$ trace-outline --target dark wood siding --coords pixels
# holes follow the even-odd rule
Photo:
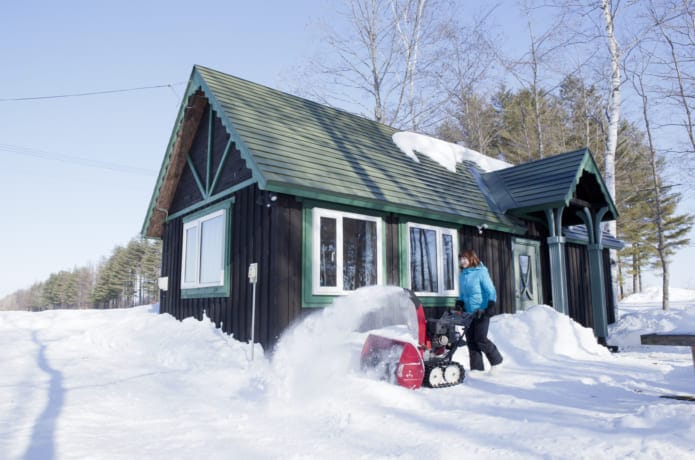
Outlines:
[[[234,199],[231,209],[231,241],[229,249],[230,270],[229,274],[230,296],[222,297],[183,299],[180,290],[184,214],[169,220],[165,225],[163,237],[162,276],[169,277],[169,290],[161,293],[160,310],[179,319],[194,317],[200,320],[207,316],[219,327],[242,342],[250,340],[253,288],[247,277],[249,263],[258,263],[258,280],[256,286],[256,321],[255,338],[267,349],[273,346],[288,325],[311,309],[302,310],[302,264],[303,222],[302,204],[293,196],[278,194],[275,201],[268,201],[268,194],[253,184],[217,200]],[[252,173],[233,144],[222,162],[230,137],[216,114],[208,112],[202,118],[188,154],[207,195],[214,195],[252,178]],[[459,232],[461,249],[470,248],[476,251],[488,269],[497,290],[498,312],[513,313],[515,308],[512,250],[513,235],[485,229],[481,232],[475,226],[462,226]],[[567,243],[566,256],[570,316],[584,326],[593,327],[587,246]],[[400,264],[399,215],[386,215],[386,284],[400,285]],[[169,215],[190,209],[195,213],[203,208],[190,208],[205,199],[187,162],[169,210]],[[544,303],[552,305],[548,249],[544,229],[529,222],[529,232],[523,237],[541,241],[540,257]],[[614,301],[611,288],[609,259],[607,249],[604,254],[604,262],[609,323],[614,321]],[[431,317],[439,316],[445,307],[428,308],[427,315]],[[213,191],[212,182],[219,170],[219,176]]]
[[[586,327],[593,327],[593,315],[591,299],[591,293],[588,252],[586,246],[576,244],[566,243],[566,260],[568,301],[569,315],[576,321]]]
[[[388,285],[400,285],[400,273],[399,269],[400,265],[399,248],[400,244],[399,239],[399,220],[397,216],[390,215],[385,218],[386,224],[386,258],[387,262],[386,283]]]
[[[251,337],[253,286],[247,281],[249,263],[258,262],[258,280],[256,286],[256,319],[255,338],[267,348],[272,346],[286,326],[301,313],[301,266],[302,216],[301,205],[293,197],[278,195],[278,199],[268,206],[265,193],[254,184],[233,193],[234,202],[231,208],[231,242],[229,250],[230,269],[229,273],[230,293],[228,297],[193,298],[187,299],[181,297],[181,277],[183,220],[187,214],[169,220],[165,225],[163,237],[162,276],[169,277],[169,290],[161,292],[160,311],[181,319],[192,316],[200,320],[207,316],[219,327],[239,340],[246,341]],[[223,163],[224,152],[230,138],[217,114],[208,111],[202,118],[188,154],[204,189],[210,189],[219,169],[219,177],[213,190],[205,190],[212,196],[253,177],[233,143]],[[203,195],[187,162],[168,214],[180,212],[202,201]],[[190,211],[199,212],[200,207]]]
[[[169,209],[169,214],[173,214],[194,204],[202,200],[203,197],[191,171],[188,164],[185,164],[182,174],[177,186],[172,203]],[[188,153],[196,166],[196,170],[200,173],[202,163],[207,161],[207,152],[208,148],[207,143],[208,133],[209,117],[208,113],[210,108],[209,104],[206,104],[202,117]]]
[[[566,243],[566,261],[568,280],[568,304],[570,317],[585,327],[593,328],[594,323],[591,292],[588,249],[585,245]],[[615,322],[615,303],[612,289],[609,250],[605,249],[603,253],[604,288],[606,299],[606,311],[608,324]]]
[[[206,315],[220,328],[242,342],[251,338],[251,326],[253,287],[247,277],[249,263],[258,262],[258,280],[256,286],[256,320],[255,339],[267,349],[273,345],[281,333],[301,312],[301,256],[302,222],[301,206],[294,198],[280,195],[272,207],[267,207],[261,203],[262,192],[254,185],[236,192],[232,211],[230,261],[230,296],[194,299],[182,299],[180,293],[182,246],[182,216],[166,223],[163,241],[163,253],[162,276],[168,276],[170,289],[162,293],[160,309],[162,313],[169,313],[180,320],[190,316],[201,319]]]
[[[613,288],[610,257],[610,249],[604,249],[603,254],[604,287],[606,294],[607,321],[609,325],[616,321],[615,311],[616,305]]]
[[[235,145],[232,144],[231,149],[226,158],[222,171],[213,191],[213,193],[218,193],[223,191],[234,185],[251,178],[252,174]],[[216,118],[213,128],[213,153],[211,157],[213,176],[210,180],[214,180],[214,173],[217,169],[221,160],[230,137],[226,131],[219,118]]]
[[[515,308],[514,301],[513,268],[512,264],[511,241],[512,236],[503,232],[484,230],[480,233],[477,227],[463,226],[460,233],[460,240],[461,249],[473,249],[478,255],[483,264],[487,267],[497,291],[497,313],[513,313]]]

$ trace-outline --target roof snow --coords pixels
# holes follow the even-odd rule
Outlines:
[[[460,145],[448,142],[425,135],[406,131],[395,133],[392,137],[395,144],[410,158],[419,163],[416,152],[426,155],[450,171],[456,172],[456,164],[465,161],[470,161],[475,163],[483,170],[487,172],[506,168],[512,166],[511,164],[506,162],[489,157],[478,152],[467,148]]]

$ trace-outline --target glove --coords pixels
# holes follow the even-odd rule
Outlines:
[[[491,317],[492,316],[496,313],[496,302],[493,300],[489,300],[488,303],[487,307],[485,311],[487,316]]]
[[[464,303],[462,300],[456,300],[454,308],[454,310],[459,311],[464,311],[465,304]]]
[[[485,312],[483,309],[476,309],[473,315],[475,319],[480,319],[484,316]]]

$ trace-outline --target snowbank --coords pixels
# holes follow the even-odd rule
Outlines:
[[[642,304],[657,303],[661,303],[663,289],[660,287],[648,287],[641,293],[636,293],[627,297],[620,302],[621,305]],[[695,290],[676,288],[671,287],[669,290],[669,297],[670,301],[675,302],[691,301],[695,302]]]
[[[680,289],[672,289],[672,298],[668,312],[662,310],[661,289],[657,288],[651,288],[642,293],[634,294],[622,300],[619,305],[618,312],[619,321],[609,327],[609,343],[623,347],[632,347],[640,345],[640,335],[651,333],[695,333],[695,291]]]
[[[559,313],[551,307],[544,305],[537,305],[515,314],[507,314],[493,317],[491,328],[491,337],[505,353],[519,365],[530,365],[560,358],[589,359],[597,359],[604,358],[610,354],[606,348],[598,344],[591,330],[580,325],[567,316]]]
[[[444,389],[409,390],[365,377],[355,368],[364,318],[373,319],[381,301],[394,293],[390,288],[369,288],[355,294],[291,327],[271,355],[257,347],[250,362],[250,346],[220,332],[208,319],[177,321],[148,307],[94,311],[0,312],[0,429],[0,457],[10,459],[136,458],[205,459],[332,458],[336,459],[427,458],[455,459],[504,458],[688,458],[695,450],[695,404],[662,399],[658,395],[692,392],[693,373],[689,349],[660,353],[657,361],[647,349],[611,354],[596,344],[590,331],[548,307],[540,305],[514,315],[495,315],[489,332],[506,359],[498,374],[469,374],[462,385]],[[629,316],[615,327],[618,334],[642,326]],[[652,308],[634,305],[635,313],[651,313]],[[469,368],[465,349],[456,358]]]

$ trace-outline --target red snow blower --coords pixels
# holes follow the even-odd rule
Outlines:
[[[384,328],[369,334],[362,348],[361,357],[361,367],[366,372],[404,387],[416,389],[423,385],[433,388],[449,387],[461,383],[466,376],[462,364],[452,360],[457,349],[465,344],[465,329],[469,327],[473,317],[465,312],[447,310],[439,319],[426,319],[422,303],[412,291],[403,288],[403,293],[397,292],[400,299],[388,307],[389,314],[384,314],[386,308],[379,312],[380,319],[368,318],[368,321],[382,326],[387,325],[389,320],[397,320],[392,325],[397,326],[399,322],[402,331],[403,327],[411,334],[395,333]],[[402,300],[406,295],[407,301]]]

